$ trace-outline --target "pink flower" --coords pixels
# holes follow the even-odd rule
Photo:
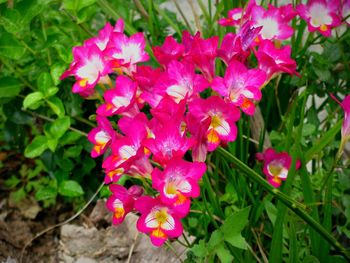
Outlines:
[[[277,188],[287,179],[288,173],[291,167],[292,159],[288,153],[285,152],[277,153],[274,149],[270,148],[263,153],[257,154],[257,159],[264,162],[263,167],[263,172],[266,176],[268,181],[272,186]],[[299,160],[297,160],[296,165],[296,169],[299,169],[301,164]]]
[[[341,15],[342,13],[342,18],[346,20],[345,21],[349,26],[350,24],[350,1],[348,0],[344,0],[342,4],[342,10]]]
[[[186,97],[190,99],[193,97],[198,97],[200,92],[209,86],[209,84],[203,76],[199,74],[195,74],[195,69],[193,64],[186,62],[171,61],[168,65],[166,73],[164,73],[156,84],[155,91],[156,93],[161,94],[162,92],[168,94],[177,103]]]
[[[237,61],[233,60],[228,66],[226,70],[224,78],[218,77],[215,78],[212,83],[212,88],[225,98],[230,101],[236,106],[241,108],[243,112],[249,115],[253,115],[255,110],[255,106],[253,101],[259,101],[261,98],[261,93],[260,89],[264,83],[266,79],[266,74],[262,70],[256,69],[248,69],[241,63]]]
[[[266,72],[267,76],[267,80],[269,80],[281,73],[287,73],[291,75],[295,74],[296,75],[300,75],[296,71],[297,66],[295,61],[291,57],[291,46],[285,46],[279,49],[275,47],[275,46],[270,40],[264,40],[260,45],[258,51],[256,55],[258,60],[259,68],[260,69]]]
[[[136,71],[136,67],[137,63],[144,62],[149,60],[149,55],[145,51],[146,40],[145,39],[143,33],[137,33],[129,37],[122,33],[112,33],[111,37],[106,49],[105,53],[112,58],[114,64],[114,68],[118,69],[120,67],[126,74],[131,75]]]
[[[142,113],[133,118],[125,117],[121,118],[118,123],[119,129],[126,135],[123,137],[121,137],[112,141],[111,147],[112,149],[112,154],[105,159],[103,163],[103,168],[106,170],[105,183],[116,182],[118,181],[120,176],[124,173],[127,173],[130,167],[134,161],[138,159],[145,154],[145,149],[141,144],[143,140],[147,137],[146,123],[147,117]]]
[[[88,135],[88,140],[92,143],[94,144],[91,154],[92,158],[94,158],[103,154],[109,146],[111,142],[115,137],[117,133],[113,130],[112,126],[107,118],[101,116],[97,116],[96,118],[98,125],[97,127],[92,129]]]
[[[163,171],[155,168],[152,173],[152,187],[159,191],[161,200],[164,204],[172,205],[181,216],[184,216],[188,214],[190,207],[190,197],[195,198],[199,196],[200,190],[198,182],[206,171],[206,167],[205,163],[195,162],[193,163],[185,161],[181,159],[172,159],[168,163]]]
[[[112,194],[108,199],[106,203],[107,209],[113,212],[113,216],[112,221],[113,224],[119,224],[123,222],[126,215],[134,209],[134,203],[135,199],[141,196],[144,190],[139,186],[134,185],[127,190],[127,189],[120,185],[114,184],[110,184],[109,188]]]
[[[103,54],[99,48],[95,44],[90,46],[77,46],[73,48],[73,61],[71,64],[69,69],[63,73],[60,79],[63,79],[69,76],[75,76],[76,82],[73,86],[72,93],[78,93],[82,96],[88,96],[93,94],[93,90],[95,86],[99,81],[103,77],[112,71],[111,70],[110,63],[105,60]]]
[[[243,14],[243,9],[241,8],[235,8],[228,11],[228,14],[227,18],[225,18],[219,19],[218,23],[222,26],[236,26],[240,24]]]
[[[179,60],[179,59],[183,54],[184,50],[184,46],[183,45],[178,43],[172,36],[167,36],[162,46],[158,46],[152,47],[152,49],[156,58],[161,65],[166,66],[173,60]]]
[[[160,198],[152,198],[148,196],[144,196],[135,201],[135,207],[141,214],[137,222],[137,228],[139,232],[145,233],[150,235],[151,241],[153,245],[158,246],[163,245],[165,241],[169,238],[175,238],[180,236],[183,232],[183,228],[181,223],[179,214],[174,211],[170,206],[165,204],[161,202]]]
[[[294,32],[293,28],[288,25],[288,21],[286,21],[285,17],[281,14],[279,9],[270,5],[269,6],[268,10],[266,10],[262,7],[257,5],[252,8],[252,20],[256,27],[262,26],[260,33],[261,38],[263,39],[276,40],[274,39],[280,40],[284,40],[292,36],[293,32]]]
[[[190,149],[194,143],[192,139],[186,138],[186,134],[182,135],[180,131],[178,126],[169,119],[168,125],[163,127],[158,127],[154,132],[156,138],[149,138],[144,141],[143,145],[153,153],[153,157],[154,161],[158,162],[163,165],[170,161],[171,159],[176,158],[182,158],[186,152],[186,151]]]
[[[104,93],[104,98],[106,102],[98,107],[97,114],[104,116],[110,116],[121,113],[127,110],[132,106],[135,101],[136,87],[136,83],[132,81],[132,80],[125,76],[122,75],[117,77],[116,82],[116,87],[112,89],[108,90]]]
[[[350,95],[348,95],[344,98],[342,102],[341,102],[332,94],[330,94],[333,99],[343,108],[344,112],[344,119],[341,132],[342,136],[342,139],[341,148],[345,146],[344,145],[349,139],[350,141]]]
[[[331,29],[340,25],[341,21],[337,14],[337,12],[339,5],[339,0],[309,0],[307,5],[303,4],[299,4],[297,7],[297,10],[302,19],[304,19],[308,24],[308,29],[310,32],[319,31],[323,36],[327,37],[331,36]]]
[[[229,103],[225,103],[224,100],[217,96],[212,96],[205,100],[203,99],[198,99],[189,104],[189,112],[196,118],[205,124],[207,119],[210,119],[210,123],[206,135],[207,139],[208,151],[213,151],[219,146],[220,142],[226,142],[235,141],[237,134],[237,128],[235,122],[239,120],[240,116],[240,112],[233,104]]]
[[[215,36],[208,39],[203,39],[198,35],[193,37],[191,45],[190,50],[187,57],[185,57],[186,60],[195,64],[197,68],[201,71],[206,79],[210,82],[214,78],[215,72],[215,59],[217,55],[217,51],[219,38]]]

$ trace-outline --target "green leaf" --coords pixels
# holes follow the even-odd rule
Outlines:
[[[302,136],[306,137],[311,135],[316,131],[316,127],[312,124],[308,123],[305,123],[303,126],[302,132]]]
[[[21,58],[24,54],[26,50],[22,44],[10,34],[0,29],[0,55],[8,58],[16,60]]]
[[[212,234],[208,242],[207,247],[209,251],[210,252],[215,250],[217,246],[219,246],[224,240],[224,234],[219,230],[215,230]]]
[[[47,143],[47,139],[45,136],[39,135],[40,136],[36,136],[33,140],[26,148],[24,153],[25,157],[30,158],[32,158],[40,156],[48,147]]]
[[[13,97],[17,95],[18,95],[21,90],[22,86],[20,82],[15,78],[11,77],[4,77],[0,79],[0,98],[9,97]]]
[[[12,8],[8,8],[4,10],[4,11],[0,16],[0,25],[2,25],[7,32],[12,33],[16,33],[22,30],[23,28],[19,22],[21,16],[18,10]]]
[[[25,109],[28,108],[35,108],[35,107],[39,101],[40,102],[44,97],[43,93],[39,91],[35,92],[28,94],[25,98],[23,102],[23,106]]]
[[[196,257],[203,258],[207,255],[208,252],[207,247],[204,240],[200,240],[198,244],[194,245],[192,249],[191,250],[194,254]]]
[[[225,263],[229,263],[233,262],[233,257],[230,253],[228,249],[223,245],[221,246],[220,246],[215,250],[217,251],[215,251],[220,260],[220,262]]]
[[[65,64],[60,63],[56,63],[51,67],[51,71],[50,71],[52,79],[54,83],[54,85],[58,85],[61,81],[60,82],[60,77],[63,73],[67,67]]]
[[[95,0],[64,0],[63,3],[65,9],[71,10],[78,11],[83,8],[93,4],[97,1]]]
[[[58,139],[48,139],[47,144],[49,149],[53,152],[55,152],[56,148],[58,144]]]
[[[38,90],[42,92],[45,96],[46,97],[48,93],[48,90],[52,87],[53,83],[51,77],[51,75],[47,72],[42,72],[39,76],[37,80],[37,84]]]
[[[48,139],[58,139],[62,137],[69,128],[70,126],[70,118],[67,116],[63,117],[55,120],[56,121],[49,123],[46,124],[44,128],[44,132]]]
[[[64,106],[62,102],[58,97],[54,96],[55,97],[50,97],[47,101],[48,104],[55,114],[60,117],[64,116],[65,112]]]
[[[72,157],[74,158],[79,156],[80,155],[83,148],[81,145],[78,145],[70,147],[64,152],[64,157]]]
[[[65,133],[62,137],[60,141],[61,146],[62,145],[73,144],[80,138],[81,138],[82,135],[81,134],[74,131],[69,131]]]
[[[82,188],[79,183],[73,180],[66,180],[68,181],[64,181],[59,185],[59,189],[58,192],[63,196],[71,197],[75,197],[80,196],[84,194],[84,192]]]
[[[245,227],[248,223],[248,219],[250,208],[251,207],[247,207],[235,213],[234,213],[227,218],[221,228],[222,233],[223,232],[224,236],[224,240],[228,242],[233,246],[243,249],[247,249],[247,245],[245,239],[241,236],[241,232]]]
[[[35,194],[35,199],[39,201],[50,199],[52,199],[56,198],[57,194],[57,188],[50,186],[46,187],[44,187],[39,189]]]

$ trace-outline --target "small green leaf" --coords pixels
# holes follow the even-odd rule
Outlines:
[[[36,192],[35,196],[36,200],[40,201],[50,199],[52,199],[56,198],[57,194],[57,188],[50,186],[41,188]]]
[[[49,88],[51,88],[53,85],[52,78],[51,80],[51,75],[47,72],[42,72],[39,76],[37,80],[37,84],[38,90],[42,92],[45,96],[47,96]]]
[[[60,117],[64,116],[65,112],[64,106],[62,102],[58,97],[54,96],[55,97],[50,97],[47,101],[48,104],[55,114]]]
[[[8,8],[4,10],[0,17],[0,25],[2,25],[7,32],[12,33],[16,33],[20,31],[23,29],[20,23],[17,22],[20,20],[20,14],[18,11],[18,10],[12,8]]]
[[[49,97],[50,97],[56,94],[59,90],[57,87],[52,87],[48,89],[47,92],[46,96]]]
[[[60,141],[61,146],[62,145],[73,144],[80,138],[81,138],[82,135],[81,134],[74,131],[69,131],[65,133],[62,137]]]
[[[71,197],[75,197],[80,196],[84,194],[84,192],[82,188],[79,183],[73,180],[66,180],[68,181],[64,181],[60,184],[58,192],[63,196]]]
[[[194,245],[192,249],[191,250],[194,254],[196,257],[203,258],[207,255],[208,252],[207,247],[204,240],[200,240],[198,244]]]
[[[45,135],[49,138],[47,139],[57,139],[61,138],[68,129],[69,129],[70,125],[70,118],[67,116],[60,118],[55,120],[54,122],[48,123],[45,125],[44,130]]]
[[[16,60],[21,58],[24,54],[26,50],[22,44],[10,34],[0,29],[0,55],[8,58]]]
[[[55,152],[56,148],[58,144],[58,139],[48,139],[47,144],[48,148],[53,152]]]
[[[224,223],[221,229],[224,235],[224,240],[228,242],[233,246],[237,247],[241,249],[247,249],[247,245],[245,239],[241,236],[241,232],[245,227],[248,223],[248,219],[250,208],[251,207],[247,207],[235,213],[234,213],[227,218]]]
[[[0,79],[0,98],[9,97],[13,97],[17,95],[18,95],[21,90],[22,85],[21,84],[16,78],[10,77],[4,77]]]
[[[69,148],[65,150],[64,155],[64,156],[68,158],[68,157],[72,157],[74,158],[79,156],[80,155],[83,148],[81,145],[78,145],[70,147]]]
[[[26,110],[26,108],[31,108],[35,107],[36,104],[41,101],[44,97],[43,93],[39,91],[38,91],[36,92],[35,92],[28,94],[25,98],[23,102],[23,106]]]
[[[316,131],[316,127],[312,124],[308,123],[305,123],[304,125],[303,123],[302,136],[306,137],[307,136],[313,135],[312,134]]]
[[[220,246],[215,250],[217,251],[215,251],[220,260],[220,262],[225,263],[229,263],[233,262],[233,257],[230,253],[228,249],[223,245],[221,246]]]
[[[67,67],[65,64],[60,63],[56,63],[51,67],[51,71],[50,71],[52,79],[54,83],[54,85],[58,85],[60,82],[60,77],[63,73]]]
[[[24,153],[25,157],[30,158],[32,158],[40,156],[48,147],[47,143],[47,139],[45,136],[39,135],[40,136],[36,136],[33,140],[26,148]]]
[[[208,246],[207,247],[210,252],[216,249],[216,247],[220,245],[224,240],[224,234],[219,230],[215,230],[212,234],[208,242]]]

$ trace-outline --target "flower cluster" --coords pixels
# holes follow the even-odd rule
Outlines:
[[[98,36],[87,40],[82,45],[73,49],[73,61],[62,77],[74,76],[76,80],[72,91],[84,97],[100,99],[96,118],[98,126],[89,133],[88,138],[93,145],[91,157],[105,156],[102,166],[105,172],[105,183],[110,184],[111,196],[107,202],[107,207],[113,214],[113,224],[120,224],[128,212],[137,211],[141,214],[137,223],[138,231],[149,234],[153,244],[160,247],[167,239],[179,237],[182,233],[181,219],[190,212],[191,199],[200,196],[199,182],[206,170],[205,160],[208,152],[212,152],[219,146],[235,140],[237,136],[236,122],[240,119],[241,114],[254,115],[255,105],[261,100],[262,94],[261,90],[272,78],[281,73],[296,74],[296,62],[290,57],[292,49],[288,46],[281,47],[277,41],[290,37],[294,30],[287,24],[296,15],[291,6],[277,8],[270,6],[267,11],[261,7],[250,3],[241,18],[242,22],[236,34],[230,33],[224,36],[221,45],[217,36],[206,39],[202,38],[199,33],[193,35],[183,31],[182,41],[178,42],[169,35],[162,46],[151,47],[160,67],[155,69],[145,64],[150,57],[145,50],[146,42],[143,33],[137,33],[130,36],[124,35],[124,21],[119,19],[113,28],[109,23],[99,32]],[[148,185],[145,189],[135,184],[129,188],[116,184],[122,175],[133,177],[134,181]],[[225,66],[223,77],[216,75],[217,60],[221,60]],[[247,58],[255,55],[257,62],[257,68],[249,68]],[[237,25],[236,12],[230,21],[221,20],[221,24]],[[274,31],[269,31],[271,24]]]

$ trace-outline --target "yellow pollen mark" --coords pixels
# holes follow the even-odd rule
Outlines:
[[[180,205],[184,203],[185,203],[185,202],[188,198],[181,193],[179,192],[177,192],[177,196],[178,198],[176,202],[175,201],[175,205]]]
[[[275,165],[271,164],[273,165],[269,165],[269,170],[272,175],[276,177],[277,176],[279,176],[283,168],[283,167],[279,165]]]
[[[166,189],[165,190],[167,194],[172,195],[176,194],[177,193],[177,189],[175,185],[173,183],[169,183],[166,185]]]
[[[215,116],[212,116],[211,121],[211,127],[215,128],[221,125],[221,121],[220,117],[217,116],[217,115],[213,115]]]
[[[103,146],[105,145],[97,144],[95,145],[94,145],[93,149],[96,153],[100,154]]]
[[[155,218],[157,221],[159,225],[161,225],[167,221],[168,217],[168,215],[166,211],[164,210],[160,210],[156,212],[155,213]]]
[[[150,150],[148,148],[144,147],[144,153],[145,155],[149,155],[150,154]]]
[[[246,98],[245,97],[241,105],[241,107],[244,109],[246,109],[252,106],[253,103],[248,99]]]
[[[124,169],[123,168],[120,168],[113,170],[107,173],[107,177],[108,175],[111,179],[112,178],[116,175],[121,175],[124,171]]]
[[[278,176],[274,176],[272,180],[278,184],[281,184],[282,182],[282,181]]]
[[[320,30],[323,31],[327,31],[328,30],[328,26],[324,24],[320,26]]]
[[[260,41],[259,37],[257,37],[253,40],[257,43],[260,43]]]
[[[106,106],[106,110],[110,110],[115,107],[114,106],[114,105],[110,103],[107,103]]]
[[[167,236],[160,228],[159,226],[158,228],[154,230],[151,232],[151,236],[153,236],[159,238],[167,238]]]
[[[215,144],[219,142],[219,137],[217,132],[213,129],[211,129],[207,137],[208,138],[208,142],[211,143]]]
[[[125,210],[121,207],[116,207],[114,213],[114,217],[118,219],[124,216],[125,212]]]
[[[79,80],[79,86],[84,87],[87,85],[88,79],[86,78]]]

